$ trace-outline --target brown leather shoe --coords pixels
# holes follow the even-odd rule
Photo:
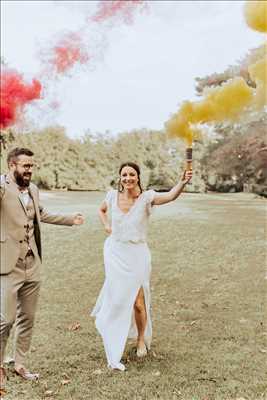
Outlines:
[[[6,368],[0,367],[0,392],[4,392],[7,380],[7,375],[5,369]]]
[[[23,366],[22,366],[17,369],[15,367],[15,373],[19,376],[26,380],[31,381],[37,381],[39,378],[39,374],[35,373],[31,373],[30,371],[26,370],[27,369]]]

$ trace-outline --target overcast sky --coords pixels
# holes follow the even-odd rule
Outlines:
[[[263,41],[263,35],[253,31],[246,25],[243,15],[243,1],[158,1],[148,1],[147,11],[140,13],[136,13],[134,22],[130,25],[116,19],[114,24],[98,30],[93,26],[88,26],[85,35],[85,43],[98,49],[98,57],[91,63],[81,68],[76,67],[69,76],[64,76],[50,87],[50,95],[39,102],[38,110],[31,108],[30,115],[38,126],[43,127],[47,124],[58,124],[64,126],[70,136],[80,136],[89,128],[92,132],[104,132],[108,130],[113,133],[142,128],[161,129],[170,115],[177,110],[182,101],[196,99],[194,91],[194,78],[217,72],[221,72],[244,56],[250,48],[260,45]],[[50,46],[58,35],[68,31],[79,31],[84,25],[86,18],[95,11],[96,1],[13,1],[1,0],[1,52],[9,66],[16,69],[30,79],[39,75],[43,67],[38,54],[44,49]],[[57,111],[49,112],[45,105],[52,100],[59,101],[60,105]]]

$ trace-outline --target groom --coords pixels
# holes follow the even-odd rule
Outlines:
[[[61,225],[81,225],[84,221],[82,214],[68,215],[61,215],[51,214],[42,207],[39,202],[39,192],[37,187],[31,183],[32,171],[34,167],[33,152],[26,148],[16,148],[9,152],[7,159],[9,174],[1,176],[0,206],[1,210],[0,242],[1,248],[0,283],[1,292],[0,345],[0,389],[4,388],[6,381],[6,372],[4,368],[4,360],[6,344],[12,327],[15,322],[15,347],[14,357],[16,373],[26,380],[33,380],[38,379],[38,374],[34,374],[27,370],[25,363],[25,358],[30,346],[35,315],[40,286],[41,250],[40,222]]]

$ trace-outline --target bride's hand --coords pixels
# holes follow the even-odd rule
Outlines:
[[[182,177],[181,181],[183,185],[187,184],[192,178],[192,170],[185,170]]]
[[[108,224],[104,226],[105,231],[107,234],[111,234],[112,232],[112,230],[109,224]]]

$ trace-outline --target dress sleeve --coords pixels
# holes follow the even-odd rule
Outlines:
[[[145,198],[147,211],[149,215],[151,214],[152,210],[152,203],[154,199],[156,192],[153,190],[149,190],[145,192]]]
[[[104,199],[104,200],[106,203],[109,209],[110,207],[111,209],[112,204],[113,194],[114,194],[114,190],[109,190],[111,191],[108,191],[105,198]]]

